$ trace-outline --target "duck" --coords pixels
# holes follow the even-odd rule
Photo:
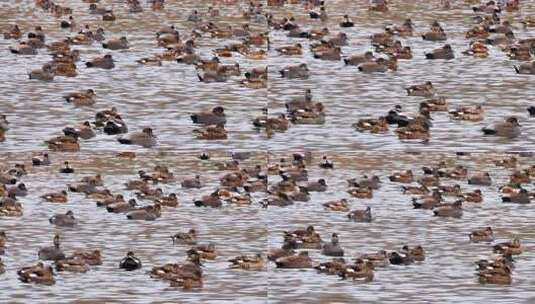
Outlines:
[[[8,188],[7,190],[8,195],[10,195],[18,197],[23,197],[27,196],[28,192],[27,188],[24,183],[20,182],[19,184],[13,187]]]
[[[340,199],[342,200],[335,201],[331,201],[323,204],[324,208],[332,211],[343,212],[348,212],[350,211],[349,206],[347,199]]]
[[[434,216],[445,217],[454,217],[459,218],[461,217],[463,212],[462,209],[462,201],[457,201],[452,204],[439,207],[433,210]]]
[[[306,63],[302,63],[298,65],[286,66],[284,69],[280,70],[280,73],[283,78],[294,79],[308,79],[310,75],[310,71]]]
[[[494,252],[506,255],[508,254],[513,255],[520,255],[523,251],[523,246],[522,246],[519,238],[515,237],[512,241],[499,243],[493,246],[493,248]]]
[[[71,136],[81,138],[85,140],[91,139],[92,138],[96,136],[96,134],[94,130],[93,130],[89,121],[85,121],[85,122],[75,127],[67,127],[62,130],[65,135],[67,136]]]
[[[504,122],[497,123],[491,126],[487,126],[481,129],[485,135],[493,135],[502,137],[513,138],[518,137],[521,133],[520,125],[517,118],[513,116],[506,118]]]
[[[425,259],[425,252],[422,246],[418,245],[414,247],[409,247],[408,245],[404,245],[400,251],[406,255],[411,256],[414,260],[415,261],[424,261]]]
[[[188,260],[184,263],[166,264],[162,266],[153,267],[150,273],[150,277],[159,279],[166,280],[171,282],[171,287],[183,287],[184,289],[199,288],[203,286],[202,278],[203,270],[200,256],[196,253],[193,252],[188,255]]]
[[[455,58],[453,50],[449,44],[447,44],[442,47],[434,50],[430,53],[425,53],[426,60],[427,59],[444,59],[448,60],[453,59]]]
[[[352,125],[356,130],[361,132],[368,131],[374,134],[387,132],[389,129],[387,121],[385,117],[381,117],[377,119],[373,118],[361,119],[356,123]]]
[[[285,46],[277,48],[276,49],[277,52],[282,55],[302,55],[303,51],[302,49],[302,45],[299,43],[296,44],[292,46]]]
[[[371,207],[367,206],[366,209],[362,210],[354,210],[347,214],[348,219],[359,222],[371,222],[373,218],[372,219]]]
[[[68,161],[66,161],[65,160],[64,165],[61,169],[60,167],[60,173],[66,174],[70,174],[74,173],[75,170],[71,167]]]
[[[188,255],[198,255],[200,258],[208,260],[215,260],[217,256],[217,252],[215,246],[215,244],[211,243],[207,244],[198,245],[187,251]]]
[[[66,101],[78,107],[83,106],[90,106],[95,104],[96,102],[95,97],[96,99],[96,94],[94,90],[92,89],[87,89],[86,91],[78,92],[74,92],[63,96]]]
[[[155,203],[162,205],[160,206],[171,207],[177,207],[179,204],[178,198],[176,194],[174,193],[170,193],[168,196],[164,196],[155,200]]]
[[[220,125],[209,125],[202,128],[193,130],[193,132],[195,135],[197,139],[206,140],[225,140],[229,137],[228,136],[227,132],[223,125],[219,124]]]
[[[379,58],[374,61],[368,61],[361,63],[363,64],[358,65],[358,69],[360,72],[367,73],[384,73],[388,71],[389,70],[396,71],[397,69],[397,61],[395,57],[391,57],[387,60],[381,57],[382,58]]]
[[[324,192],[326,191],[328,187],[326,182],[325,179],[321,178],[322,179],[319,179],[315,182],[310,182],[306,185],[303,187],[309,192]]]
[[[320,263],[319,265],[313,267],[320,273],[323,273],[329,275],[336,275],[340,273],[345,270],[347,266],[346,262],[344,258],[333,258],[333,259],[327,262]]]
[[[334,163],[327,158],[328,157],[324,155],[322,158],[322,160],[318,166],[323,169],[333,169],[334,167]]]
[[[528,170],[524,170],[520,171],[519,170],[515,170],[509,177],[509,183],[512,184],[528,184],[531,182],[530,175]]]
[[[114,13],[112,12],[114,11],[109,11],[105,13],[102,16],[102,20],[105,21],[115,21],[116,19],[116,17]]]
[[[40,197],[41,198],[46,201],[48,202],[59,203],[67,203],[68,201],[67,191],[63,190],[59,192],[54,192],[45,194]]]
[[[409,265],[413,263],[414,263],[414,259],[411,255],[400,253],[393,251],[395,252],[388,253],[389,259],[390,264],[395,265]]]
[[[384,250],[380,250],[379,252],[373,253],[363,254],[357,258],[366,262],[371,262],[371,264],[375,267],[385,267],[389,265],[390,264],[389,257],[388,253]]]
[[[115,50],[128,49],[129,47],[129,43],[126,37],[123,36],[118,39],[115,39],[109,40],[105,43],[102,43],[102,47],[106,49]]]
[[[9,124],[10,124],[5,114],[0,114],[0,131],[6,132],[7,131],[10,129]]]
[[[8,40],[9,39],[20,39],[22,36],[22,32],[17,24],[14,24],[10,26],[9,31],[4,32],[3,35],[4,39]]]
[[[35,166],[49,166],[51,163],[48,153],[45,152],[40,155],[35,155],[37,156],[32,157],[32,165]]]
[[[190,229],[186,232],[180,232],[173,235],[171,237],[173,244],[178,243],[190,245],[195,245],[197,242],[197,233],[195,229]]]
[[[481,271],[483,272],[478,273],[478,279],[481,284],[490,284],[505,285],[509,285],[512,283],[512,279],[510,271],[510,268],[504,266],[503,270],[497,272],[493,270]]]
[[[215,191],[208,195],[203,196],[200,200],[196,200],[194,201],[194,205],[198,207],[208,207],[217,208],[222,206],[222,203],[219,194],[219,189]]]
[[[494,236],[493,231],[491,227],[487,227],[485,228],[472,231],[469,235],[469,238],[471,242],[490,242],[494,241]]]
[[[301,229],[296,230],[289,232],[284,232],[285,236],[285,243],[290,243],[295,244],[295,248],[316,249],[321,249],[321,241],[322,243],[321,237],[315,230],[314,226],[308,225],[305,230]]]
[[[467,202],[472,203],[481,203],[483,200],[482,193],[480,189],[477,189],[471,192],[464,193],[460,196]]]
[[[161,205],[157,203],[156,204],[143,207],[133,210],[127,213],[126,218],[132,220],[138,220],[153,221],[160,217],[161,215]]]
[[[300,268],[311,268],[313,267],[312,263],[312,259],[308,256],[308,251],[302,251],[298,253],[300,254],[295,255],[291,255],[279,258],[275,261],[276,267],[279,268],[297,269]]]
[[[465,106],[461,106],[454,110],[449,112],[449,113],[454,120],[462,120],[473,121],[475,122],[483,120],[483,117],[484,111],[481,105],[477,105],[473,107]]]
[[[19,43],[19,44],[16,48],[12,47],[9,47],[10,52],[14,54],[23,55],[37,55],[38,53],[37,49],[28,44],[27,42],[23,41]]]
[[[39,261],[36,265],[24,267],[18,270],[17,273],[20,281],[27,283],[32,283],[51,286],[55,284],[54,273],[52,267],[49,266]]]
[[[50,64],[46,64],[40,69],[33,70],[27,75],[29,75],[29,79],[34,79],[44,81],[51,81],[54,79],[55,75],[53,68]]]
[[[357,198],[364,199],[368,198],[369,199],[373,197],[373,189],[369,187],[365,187],[363,186],[361,187],[355,187],[349,188],[347,192],[352,196]]]
[[[55,264],[56,270],[59,272],[67,271],[68,272],[84,273],[90,270],[89,266],[85,261],[85,260],[75,257],[68,257],[68,258],[61,260],[56,261]]]
[[[230,268],[233,269],[239,269],[255,271],[264,269],[265,265],[264,259],[260,253],[259,253],[255,255],[242,255],[229,260],[227,260],[231,263]]]
[[[479,173],[475,174],[468,179],[468,184],[474,185],[485,186],[489,186],[492,184],[492,180],[489,173],[487,172],[482,172],[484,173]]]
[[[65,259],[65,255],[61,249],[60,248],[60,238],[59,234],[56,233],[54,237],[53,242],[54,245],[49,247],[43,247],[39,249],[38,254],[39,259],[44,261],[49,260],[55,260],[53,261]]]
[[[521,188],[518,192],[513,192],[507,195],[502,196],[502,200],[503,202],[512,203],[523,204],[527,204],[531,203],[531,194],[525,189]]]
[[[392,182],[403,183],[411,184],[410,183],[414,182],[414,176],[412,170],[405,170],[407,171],[395,173],[389,176],[389,180]]]
[[[533,62],[527,63],[523,63],[518,66],[514,66],[514,68],[517,74],[535,74],[535,61]]]
[[[375,175],[370,177],[366,175],[364,175],[362,179],[358,180],[356,178],[352,178],[347,180],[348,184],[353,187],[361,187],[359,188],[366,187],[375,190],[379,189],[381,186],[381,181],[379,177]]]
[[[372,62],[375,58],[372,51],[368,51],[361,55],[354,55],[344,59],[344,62],[346,65],[357,66],[363,63],[368,62]]]
[[[435,95],[435,90],[431,81],[427,81],[423,84],[413,85],[405,88],[407,92],[408,96],[414,96],[431,97]]]
[[[141,146],[145,148],[151,148],[157,144],[157,137],[153,133],[152,128],[147,127],[143,128],[142,132],[133,133],[126,137],[121,137],[117,139],[119,143],[123,144],[132,145],[137,145]]]
[[[331,237],[331,242],[329,243],[324,244],[322,248],[322,254],[328,256],[334,256],[338,257],[344,255],[344,250],[340,247],[339,242],[338,235],[337,233],[333,233]]]
[[[343,28],[349,28],[354,26],[354,22],[350,19],[348,15],[344,15],[343,18],[342,22],[339,23],[339,26]]]
[[[74,213],[70,210],[69,210],[64,214],[56,214],[49,219],[49,222],[54,225],[58,226],[67,227],[72,227],[77,225],[77,221],[75,217],[74,218]]]
[[[372,262],[359,259],[356,259],[354,264],[346,266],[338,275],[343,279],[351,279],[354,281],[370,282],[373,281],[374,275],[374,266]]]
[[[190,117],[193,122],[193,123],[198,124],[209,125],[222,124],[226,124],[226,117],[225,113],[224,108],[220,106],[216,106],[209,112],[205,112],[205,111],[193,114]]]
[[[75,251],[70,257],[71,258],[75,258],[83,260],[87,265],[93,266],[102,265],[102,256],[100,250],[96,249],[94,250],[89,250],[85,251],[79,250]]]
[[[127,253],[126,257],[121,260],[119,264],[119,268],[127,271],[131,271],[136,270],[142,268],[142,262],[135,256],[134,252],[131,251],[127,252]]]
[[[111,54],[107,54],[102,57],[98,57],[88,62],[86,62],[86,67],[89,68],[94,68],[109,69],[107,70],[112,69],[115,67],[114,60]]]
[[[135,209],[137,205],[137,201],[135,199],[131,199],[127,202],[126,202],[122,199],[122,195],[119,197],[117,197],[112,200],[108,200],[102,201],[97,202],[97,206],[105,206],[107,211],[111,213],[125,213]]]

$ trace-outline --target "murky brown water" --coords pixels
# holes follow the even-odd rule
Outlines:
[[[414,21],[417,34],[427,30],[432,19],[440,20],[455,51],[456,60],[424,60],[424,53],[443,44],[421,40],[418,35],[400,40],[413,48],[414,60],[399,62],[398,72],[368,75],[340,63],[313,59],[307,40],[287,38],[285,32],[270,31],[271,49],[266,60],[250,60],[238,54],[222,63],[238,62],[243,71],[268,65],[270,70],[269,89],[253,90],[242,87],[237,76],[222,84],[199,83],[194,67],[165,61],[161,67],[140,66],[134,61],[160,52],[153,35],[163,25],[174,24],[183,35],[192,27],[184,21],[195,7],[205,11],[212,1],[166,1],[166,10],[156,13],[146,7],[142,14],[128,14],[123,1],[102,0],[100,4],[114,9],[119,19],[107,24],[86,13],[88,4],[77,1],[55,1],[73,7],[76,23],[105,27],[107,39],[127,35],[131,49],[112,52],[117,64],[112,71],[85,69],[84,62],[104,53],[100,44],[74,47],[82,52],[77,78],[58,77],[51,83],[27,80],[27,72],[51,60],[44,48],[35,56],[16,56],[7,50],[15,41],[0,39],[0,113],[6,114],[12,126],[0,148],[0,167],[30,160],[32,153],[46,149],[43,140],[60,134],[63,127],[94,119],[95,112],[116,106],[132,132],[151,125],[160,140],[154,149],[127,147],[138,154],[136,160],[117,159],[114,152],[125,150],[113,137],[102,134],[81,144],[81,153],[52,153],[53,167],[35,168],[23,179],[31,193],[20,200],[24,206],[23,218],[0,218],[0,230],[8,231],[8,250],[2,258],[7,272],[0,276],[0,303],[61,302],[196,303],[305,303],[460,303],[533,303],[533,212],[530,205],[501,204],[497,186],[505,184],[509,170],[495,167],[490,160],[504,156],[484,153],[458,158],[451,151],[533,151],[535,127],[526,110],[533,96],[532,77],[515,74],[512,66],[519,63],[508,59],[500,50],[491,47],[489,59],[478,59],[461,55],[468,45],[463,33],[472,25],[472,10],[459,0],[451,11],[439,10],[439,1],[393,1],[389,14],[368,13],[366,1],[327,0],[328,23],[310,20],[300,5],[288,5],[283,8],[268,8],[278,18],[291,14],[306,28],[328,27],[338,32],[340,17],[348,12],[357,26],[346,30],[350,45],[342,48],[344,57],[370,50],[369,34],[380,32],[386,24],[399,24],[409,16]],[[404,243],[424,245],[427,261],[406,267],[393,266],[375,271],[375,281],[363,285],[307,271],[280,270],[269,264],[267,271],[249,272],[229,270],[227,259],[240,254],[251,254],[281,245],[283,231],[300,228],[313,223],[324,239],[336,231],[348,257],[381,249],[398,250]],[[222,173],[213,164],[229,160],[231,150],[258,151],[244,165],[264,164],[303,149],[315,151],[308,180],[325,178],[330,190],[312,194],[310,202],[264,209],[256,203],[248,207],[196,208],[191,201],[214,190]],[[137,170],[151,168],[158,164],[167,164],[179,180],[200,173],[207,182],[201,190],[181,190],[179,182],[163,185],[165,192],[177,191],[182,206],[175,209],[167,208],[155,222],[133,222],[95,207],[94,202],[74,193],[68,205],[44,203],[37,197],[46,192],[63,190],[65,185],[89,174],[102,173],[110,190],[124,193],[123,182],[135,177]],[[429,211],[411,209],[410,196],[400,195],[399,185],[385,181],[392,171],[418,168],[443,160],[458,162],[472,170],[489,170],[496,183],[484,190],[484,204],[466,208],[462,219],[438,219]],[[401,104],[406,112],[415,112],[422,98],[406,96],[405,86],[432,80],[440,96],[445,96],[451,106],[484,104],[485,119],[479,123],[452,121],[446,113],[434,113],[430,143],[401,142],[391,130],[382,136],[356,132],[350,125],[360,118],[382,116],[394,105]],[[49,244],[55,231],[62,233],[64,250],[100,248],[105,263],[84,274],[59,274],[55,286],[48,287],[23,284],[17,280],[16,269],[36,262],[38,248]],[[214,242],[221,255],[213,262],[206,263],[204,288],[186,292],[150,278],[146,272],[153,266],[184,260],[187,246],[173,246],[168,235],[194,227],[200,232],[200,242]],[[512,286],[479,285],[474,274],[474,261],[491,256],[489,244],[469,244],[467,235],[471,230],[491,225],[499,242],[519,235],[527,251],[517,259]],[[252,121],[267,105],[271,116],[285,111],[283,103],[300,94],[310,87],[315,100],[325,103],[327,116],[325,125],[291,125],[289,130],[269,138],[252,126]],[[47,42],[56,41],[74,33],[59,28],[59,19],[35,7],[32,0],[1,1],[0,6],[0,31],[4,31],[11,24],[18,23],[25,34],[39,24],[47,34]],[[375,218],[372,223],[348,222],[344,213],[326,212],[320,203],[347,197],[347,178],[376,173],[385,183],[371,200],[350,199],[352,210],[371,205]],[[223,105],[227,114],[228,140],[204,141],[194,139],[190,113]],[[519,117],[523,135],[515,140],[483,137],[480,128],[512,114]],[[63,94],[94,87],[98,97],[96,106],[76,108],[64,102]],[[518,18],[535,14],[535,3],[523,0],[521,13],[504,13],[501,17],[513,21],[517,38],[535,37],[532,30],[524,30]],[[289,80],[278,77],[280,68],[306,61],[313,74],[308,80]],[[81,221],[77,228],[56,228],[48,223],[49,216],[71,209]],[[144,263],[143,270],[124,274],[116,266],[127,250],[134,250]],[[202,38],[197,41],[202,58],[211,58],[213,49],[239,40]],[[215,19],[218,24],[244,24],[236,7],[218,6],[223,16]],[[279,56],[274,48],[301,42],[306,50],[301,57]],[[58,174],[59,163],[67,158],[78,171],[72,176]],[[335,161],[336,170],[320,170],[316,165],[324,153]],[[203,150],[211,151],[212,161],[201,161],[196,157]],[[535,165],[534,157],[521,157],[521,166]],[[314,262],[328,260],[317,251],[310,251]],[[251,24],[256,31],[267,31],[265,24]],[[463,190],[474,189],[462,181]],[[422,154],[398,153],[408,151],[426,152]],[[264,196],[255,194],[255,203]],[[279,178],[270,176],[271,185]]]

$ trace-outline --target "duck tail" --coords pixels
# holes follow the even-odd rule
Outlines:
[[[69,191],[74,192],[78,192],[76,188],[76,187],[73,186],[69,184],[68,183],[67,187]]]
[[[364,69],[360,66],[359,65],[358,70],[362,72],[363,70]]]
[[[86,67],[90,68],[93,67],[93,63],[91,62],[86,62]]]
[[[349,65],[350,61],[350,60],[346,58],[347,59],[343,59],[343,60],[345,64],[345,65]]]
[[[426,59],[434,59],[434,54],[430,53],[426,53],[426,55],[425,53]]]
[[[511,197],[509,196],[502,196],[502,202],[511,202]]]
[[[196,201],[194,201],[194,205],[197,207],[203,207],[204,205],[204,203],[202,201],[198,200]]]
[[[199,81],[204,82],[203,77],[199,74],[197,74]]]
[[[514,66],[514,68],[517,74],[520,74],[520,70],[518,66]]]
[[[102,43],[102,47],[106,49],[108,48],[108,44],[106,43]]]
[[[132,144],[132,141],[128,139],[124,138],[119,138],[117,139],[119,143],[124,144]]]
[[[492,135],[496,134],[496,130],[490,128],[484,127],[486,128],[482,128],[483,133],[486,135]]]
[[[280,70],[279,73],[280,71],[281,77],[283,77],[285,76],[284,70]]]
[[[535,106],[531,106],[526,110],[529,112],[530,116],[535,116]]]
[[[18,50],[11,48],[9,49],[11,53],[15,54],[19,54],[19,50]]]
[[[416,209],[420,209],[422,208],[422,204],[418,202],[413,202],[412,205],[413,203],[413,208]]]
[[[194,115],[190,115],[191,120],[192,118],[193,123],[198,123],[199,119],[198,115],[196,114],[192,114]]]

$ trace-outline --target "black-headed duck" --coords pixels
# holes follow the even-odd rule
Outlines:
[[[70,174],[74,173],[75,170],[70,165],[68,161],[65,161],[63,167],[60,168],[60,173],[66,174]]]
[[[275,261],[277,268],[287,268],[291,269],[304,268],[311,268],[313,267],[312,263],[312,259],[309,256],[307,251],[303,251],[298,254],[279,258]]]
[[[77,221],[75,217],[74,218],[74,213],[70,210],[63,214],[56,214],[49,219],[49,222],[54,225],[58,226],[67,227],[72,227],[77,225]]]
[[[485,135],[492,135],[510,138],[518,137],[521,133],[520,125],[517,118],[513,116],[506,118],[504,122],[496,123],[493,125],[485,127],[482,130]]]
[[[12,195],[18,197],[25,197],[28,193],[27,187],[22,182],[17,185],[12,187],[9,187],[7,190],[8,195]]]
[[[60,238],[59,234],[56,233],[53,240],[53,246],[47,247],[43,247],[39,249],[38,254],[39,259],[44,261],[49,260],[58,260],[65,259],[65,255],[61,249],[60,248]]]
[[[141,146],[145,148],[151,148],[157,144],[157,139],[153,132],[152,128],[145,127],[141,132],[131,133],[126,137],[122,137],[117,139],[119,143],[124,144],[133,145],[137,145]]]
[[[55,283],[53,268],[41,262],[39,262],[33,266],[24,267],[18,270],[17,273],[20,281],[27,283],[32,283],[44,285],[54,285]]]
[[[434,216],[445,217],[454,217],[459,218],[461,217],[463,213],[462,208],[462,201],[457,201],[452,204],[439,207],[433,210]]]
[[[324,244],[322,248],[322,254],[328,256],[343,256],[344,254],[344,250],[340,247],[339,243],[338,234],[334,233],[333,233],[331,237],[331,242],[329,243]]]
[[[50,64],[44,64],[42,68],[40,69],[33,70],[28,74],[29,78],[30,79],[34,79],[44,81],[51,81],[54,79],[55,75],[53,68]]]
[[[310,75],[310,71],[306,63],[302,63],[298,65],[288,66],[281,70],[280,69],[280,73],[283,78],[294,79],[308,79]]]
[[[113,68],[115,67],[114,60],[111,54],[107,54],[102,57],[98,57],[93,59],[90,61],[86,62],[86,67],[91,68],[114,69]]]
[[[340,199],[342,200],[334,201],[330,201],[326,203],[323,203],[324,208],[331,211],[342,212],[349,212],[350,210],[349,205],[346,199]]]
[[[51,162],[48,153],[45,152],[40,155],[35,155],[37,156],[32,157],[32,165],[35,166],[47,166],[51,164]]]
[[[69,28],[74,29],[76,26],[76,22],[74,20],[73,16],[69,16],[68,20],[62,20],[60,23],[60,28],[64,29],[68,29]]]
[[[522,253],[523,251],[523,246],[522,246],[519,238],[516,237],[511,241],[499,243],[493,246],[493,250],[498,253],[506,255],[508,254],[513,255],[518,255]]]
[[[135,256],[134,252],[130,251],[129,251],[126,256],[126,257],[121,260],[119,264],[119,268],[121,269],[125,269],[127,271],[131,271],[139,269],[143,266],[140,260]]]
[[[322,160],[318,166],[323,169],[333,169],[334,167],[334,163],[327,158],[328,157],[324,155],[322,158]]]
[[[469,238],[471,242],[490,242],[494,241],[494,236],[493,231],[491,227],[487,227],[485,228],[472,231],[469,235]]]
[[[359,222],[371,222],[373,218],[372,219],[371,207],[367,206],[366,209],[362,210],[354,210],[348,213],[347,215],[348,219]]]
[[[254,255],[243,255],[227,260],[231,263],[230,268],[234,269],[238,269],[249,270],[254,271],[263,270],[265,266],[265,263],[263,258],[261,254],[258,254]]]
[[[96,92],[92,89],[87,89],[86,91],[76,92],[71,93],[63,96],[66,101],[76,106],[90,106],[94,104],[95,104]]]
[[[220,106],[216,106],[209,112],[205,111],[193,114],[190,116],[193,122],[193,123],[209,125],[220,124],[225,124],[226,122],[226,117],[225,113],[224,108]]]

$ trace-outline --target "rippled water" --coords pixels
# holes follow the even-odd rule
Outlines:
[[[370,50],[369,35],[381,31],[386,24],[400,24],[407,16],[413,19],[417,33],[427,31],[430,22],[437,18],[445,28],[457,59],[425,61],[423,54],[443,44],[420,40],[419,35],[401,40],[413,49],[414,59],[399,62],[398,72],[367,75],[340,63],[313,59],[307,40],[287,38],[284,32],[271,30],[269,60],[249,60],[238,54],[222,63],[239,62],[242,71],[255,67],[270,66],[269,90],[253,90],[242,87],[235,76],[223,84],[199,83],[194,67],[164,61],[162,67],[140,66],[134,61],[163,51],[155,45],[154,33],[163,25],[174,24],[184,36],[191,28],[184,20],[195,7],[205,11],[212,1],[166,1],[166,10],[156,13],[145,7],[143,14],[128,14],[123,1],[101,1],[101,5],[112,7],[119,17],[114,23],[103,23],[87,13],[87,4],[77,1],[56,1],[73,7],[76,23],[105,27],[107,39],[127,35],[131,49],[111,52],[117,63],[112,71],[85,69],[84,62],[104,53],[100,45],[76,46],[82,53],[76,78],[57,77],[52,83],[27,80],[27,73],[51,59],[43,48],[37,56],[15,56],[7,50],[15,41],[0,39],[0,113],[6,114],[12,126],[0,148],[0,167],[31,160],[31,154],[45,149],[44,140],[61,133],[63,127],[94,119],[95,112],[116,106],[132,132],[151,125],[158,137],[160,145],[150,150],[127,146],[138,154],[135,160],[117,159],[114,152],[126,150],[113,137],[102,134],[81,144],[81,153],[52,153],[53,167],[35,168],[23,179],[31,193],[20,200],[24,206],[23,218],[0,218],[0,230],[8,231],[7,253],[2,258],[7,272],[0,276],[0,302],[80,302],[243,303],[392,303],[396,302],[423,303],[533,303],[533,212],[529,206],[502,204],[497,189],[506,182],[509,170],[495,167],[491,161],[505,155],[483,153],[459,158],[450,151],[532,151],[535,128],[525,109],[532,104],[532,77],[514,74],[513,61],[491,46],[489,59],[477,59],[461,55],[468,43],[463,34],[472,24],[470,6],[459,0],[450,11],[438,9],[440,1],[393,1],[389,14],[368,13],[366,1],[327,0],[330,19],[324,24],[309,19],[301,6],[291,4],[283,8],[268,8],[277,18],[291,14],[306,28],[328,27],[336,32],[342,15],[349,13],[357,26],[346,30],[350,45],[342,48],[344,57]],[[381,249],[397,250],[404,244],[423,244],[428,256],[425,262],[405,267],[392,266],[376,271],[373,283],[359,284],[307,271],[277,269],[270,263],[266,272],[248,272],[228,270],[227,258],[264,251],[281,245],[282,232],[314,224],[324,239],[337,232],[348,257]],[[244,162],[245,167],[275,161],[295,151],[312,150],[315,157],[309,171],[310,180],[325,178],[330,188],[326,193],[312,193],[310,202],[266,209],[255,203],[250,207],[196,208],[190,201],[214,190],[223,172],[215,170],[214,162],[229,160],[230,151],[258,151],[253,158]],[[182,190],[178,182],[163,186],[165,192],[177,191],[182,206],[175,209],[167,208],[155,222],[128,222],[123,215],[109,214],[81,195],[71,194],[69,205],[43,203],[38,197],[46,192],[56,191],[86,175],[103,173],[106,185],[115,193],[125,193],[122,183],[135,177],[137,170],[153,168],[157,164],[167,164],[179,180],[201,173],[207,184],[202,190]],[[461,163],[472,170],[489,170],[494,180],[493,186],[484,189],[484,204],[467,207],[461,220],[433,218],[430,211],[412,210],[409,196],[400,195],[399,185],[385,181],[391,171],[419,168],[442,160]],[[431,80],[440,95],[446,97],[450,106],[484,104],[485,120],[477,123],[453,121],[444,113],[434,113],[430,143],[401,142],[392,131],[380,136],[356,132],[350,125],[361,118],[383,116],[389,108],[400,103],[408,113],[416,111],[422,98],[406,96],[405,86]],[[102,249],[104,263],[85,274],[62,273],[56,277],[57,283],[50,287],[22,284],[17,280],[16,269],[36,262],[38,248],[49,245],[55,231],[60,231],[67,254],[77,249]],[[199,231],[201,243],[214,242],[221,256],[203,268],[206,276],[202,290],[184,291],[150,278],[146,272],[153,266],[184,260],[187,247],[172,244],[168,235],[193,227]],[[518,234],[527,251],[517,259],[512,286],[478,285],[473,261],[491,256],[490,244],[469,244],[467,234],[474,229],[491,225],[499,242]],[[251,122],[267,105],[271,115],[285,112],[284,103],[310,87],[316,100],[325,103],[327,116],[325,125],[292,125],[288,131],[274,134],[271,139],[254,129]],[[47,34],[47,43],[75,34],[59,28],[59,20],[34,7],[34,0],[1,1],[0,6],[0,31],[4,31],[11,24],[18,23],[25,34],[39,24]],[[372,223],[348,222],[344,213],[326,212],[320,204],[347,196],[347,178],[376,173],[385,182],[371,200],[350,199],[352,210],[371,205],[375,219]],[[228,140],[202,141],[194,139],[189,114],[223,104],[227,117]],[[481,136],[480,128],[511,114],[519,117],[524,135],[514,140]],[[62,101],[63,94],[94,87],[98,97],[96,106],[76,108]],[[535,4],[523,0],[521,13],[504,13],[502,17],[513,21],[517,38],[533,37],[533,31],[522,29],[518,19],[535,13]],[[306,61],[313,74],[308,80],[288,80],[279,77],[278,69]],[[71,209],[81,221],[76,229],[56,228],[48,223],[49,216]],[[124,274],[116,268],[126,251],[133,249],[145,265],[143,270]],[[197,41],[202,58],[212,58],[212,50],[238,40],[202,38]],[[218,24],[244,24],[236,7],[217,6],[224,17],[215,18]],[[302,57],[279,56],[274,48],[301,42],[306,50]],[[324,153],[335,161],[336,170],[320,170],[316,165]],[[62,160],[69,160],[78,171],[69,177],[57,173]],[[212,161],[200,161],[197,157],[201,150],[210,150]],[[328,260],[317,251],[310,251],[314,262]],[[534,157],[521,157],[521,165],[535,165]],[[254,24],[255,31],[266,31],[265,25]],[[474,189],[462,181],[463,190]],[[279,180],[270,176],[271,185]],[[423,153],[398,153],[417,150]],[[255,195],[255,202],[263,198]]]

